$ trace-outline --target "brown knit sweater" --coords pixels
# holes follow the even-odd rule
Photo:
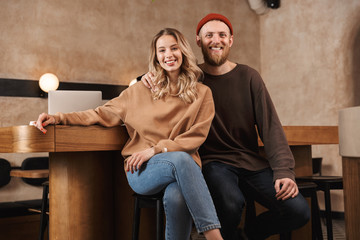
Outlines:
[[[245,65],[238,64],[235,68],[226,74],[216,76],[204,73],[204,79],[203,83],[211,88],[212,90],[216,111],[216,115],[214,119],[207,139],[201,147],[199,152],[204,165],[212,161],[216,161],[253,171],[257,171],[269,167],[273,170],[274,176],[274,180],[284,178],[289,178],[295,180],[295,175],[294,171],[295,163],[294,158],[288,144],[284,131],[266,87],[261,77],[257,71]],[[264,144],[266,158],[259,154],[258,139],[257,129],[261,139]]]
[[[174,96],[168,96],[163,99],[157,100],[152,99],[151,91],[140,82],[138,82],[122,92],[119,97],[112,99],[104,105],[97,108],[79,112],[67,113],[59,113],[55,114],[56,124],[77,125],[89,125],[98,124],[106,127],[110,127],[124,124],[129,134],[129,138],[122,151],[122,155],[126,158],[136,152],[152,147],[154,147],[156,153],[164,152],[181,151],[189,153],[194,159],[197,164],[201,167],[201,161],[197,151],[200,146],[206,139],[214,114],[214,105],[211,90],[206,86],[197,82],[198,97],[193,103],[187,104],[178,97]]]

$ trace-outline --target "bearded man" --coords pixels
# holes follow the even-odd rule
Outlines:
[[[232,23],[222,14],[211,13],[201,19],[197,26],[196,33],[196,43],[202,50],[204,62],[198,66],[204,71],[203,83],[211,88],[215,105],[215,116],[207,139],[199,151],[202,161],[203,173],[213,199],[221,225],[221,234],[225,240],[237,240],[242,237],[238,228],[246,201],[250,199],[259,203],[268,209],[250,222],[245,223],[245,232],[248,239],[264,239],[274,234],[285,233],[305,225],[310,218],[310,209],[304,197],[300,194],[296,183],[294,170],[295,162],[287,142],[286,137],[272,101],[264,83],[259,73],[249,66],[232,62],[227,59],[234,40]],[[153,74],[149,73],[142,77],[143,83],[150,88],[154,88],[151,78]],[[264,145],[266,158],[259,153],[258,140],[258,133]]]

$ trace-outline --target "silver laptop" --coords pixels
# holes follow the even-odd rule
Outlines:
[[[67,112],[81,111],[95,108],[102,105],[102,91],[81,91],[59,90],[57,91],[50,91],[48,94],[48,114],[55,114],[56,112],[69,113]]]

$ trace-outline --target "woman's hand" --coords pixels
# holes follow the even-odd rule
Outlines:
[[[152,88],[150,89],[155,90],[155,86],[153,82],[153,78],[154,76],[151,72],[147,72],[149,73],[144,74],[141,78],[142,83],[148,88]]]
[[[131,171],[131,173],[135,173],[133,172],[139,170],[143,163],[147,161],[156,154],[154,148],[148,148],[148,149],[138,152],[134,153],[127,159],[126,166],[126,170],[127,172]]]
[[[35,124],[36,127],[45,134],[47,131],[44,127],[50,124],[55,124],[55,118],[51,115],[46,114],[48,113],[43,113],[41,114],[40,114]]]

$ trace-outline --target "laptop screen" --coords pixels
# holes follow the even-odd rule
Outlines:
[[[50,91],[48,94],[48,114],[54,114],[58,112],[66,113],[70,112],[87,110],[89,109],[93,109],[101,105],[102,105],[102,91],[81,91],[59,90],[57,91]]]

